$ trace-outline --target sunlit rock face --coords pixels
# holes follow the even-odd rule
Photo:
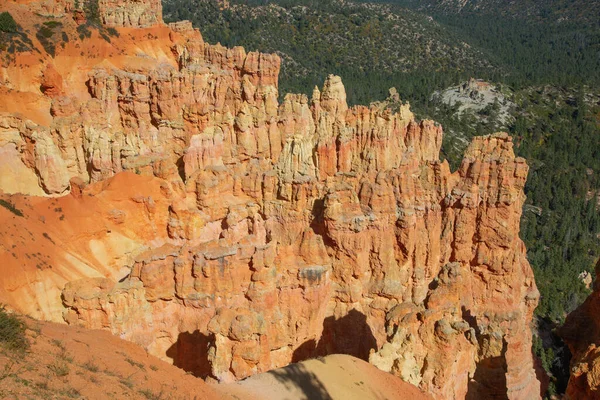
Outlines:
[[[145,28],[154,26],[158,24],[162,23],[162,5],[160,0],[98,0],[98,4],[101,22],[108,27],[126,27]]]
[[[25,215],[20,217],[1,207],[2,234],[9,238],[14,225],[26,223],[29,234],[9,239],[15,248],[4,251],[7,273],[2,275],[0,300],[32,316],[108,330],[197,375],[231,381],[316,356],[337,353],[353,354],[418,386],[438,398],[495,398],[528,399],[539,397],[539,385],[533,369],[530,325],[538,294],[518,231],[528,165],[514,155],[511,138],[502,133],[474,139],[455,173],[439,157],[443,129],[432,121],[416,121],[407,103],[392,111],[383,104],[349,107],[341,78],[332,75],[311,96],[288,94],[278,102],[279,57],[203,43],[200,33],[186,22],[144,29],[120,29],[120,39],[99,47],[99,37],[82,40],[77,50],[68,47],[24,71],[5,67],[3,76],[15,89],[0,96],[42,106],[40,114],[17,113],[8,102],[0,108],[1,190]],[[104,22],[110,26],[145,26],[161,19],[152,2],[141,12],[134,1],[128,18],[116,11]],[[26,256],[31,247],[37,247],[45,265]],[[25,76],[33,80],[30,85],[16,82]],[[101,7],[122,7],[105,1]]]

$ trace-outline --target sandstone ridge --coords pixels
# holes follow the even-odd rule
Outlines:
[[[97,35],[57,49],[56,54],[19,68],[9,62],[1,71],[6,83],[0,106],[0,189],[23,217],[0,207],[7,272],[0,279],[0,300],[29,315],[81,326],[106,329],[199,376],[230,382],[316,356],[339,353],[357,356],[416,385],[437,398],[491,398],[529,399],[539,397],[539,385],[533,369],[530,322],[539,296],[518,230],[528,166],[514,155],[511,138],[505,132],[473,139],[459,170],[453,173],[439,157],[443,129],[432,121],[416,121],[407,103],[392,111],[383,103],[349,108],[341,78],[331,75],[310,97],[289,93],[278,103],[279,57],[204,43],[199,32],[185,22],[137,29],[117,28],[121,38],[108,43]],[[20,25],[37,23],[24,4],[14,3],[11,9]],[[67,13],[62,18],[64,30],[76,24]],[[126,18],[114,17],[108,25],[124,27]],[[27,62],[29,54],[17,54],[14,62]],[[15,235],[15,226],[28,227]]]

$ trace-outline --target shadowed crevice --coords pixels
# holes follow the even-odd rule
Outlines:
[[[469,382],[465,400],[478,400],[482,399],[497,400],[508,400],[507,392],[508,392],[506,379],[507,367],[506,357],[507,343],[503,338],[503,344],[501,353],[499,356],[484,358],[477,363],[475,372],[473,377]]]
[[[292,362],[299,362],[310,358],[321,357],[333,354],[347,354],[368,361],[369,355],[372,349],[377,350],[377,343],[375,338],[364,314],[356,310],[352,310],[342,318],[336,319],[332,316],[326,318],[323,322],[323,332],[318,342],[313,339],[307,341],[297,348],[292,357]]]
[[[209,347],[215,340],[214,334],[207,335],[195,330],[194,332],[183,332],[179,334],[178,339],[167,351],[166,355],[173,360],[174,365],[192,374],[197,377],[204,378],[211,376],[211,365],[208,358],[208,353]]]

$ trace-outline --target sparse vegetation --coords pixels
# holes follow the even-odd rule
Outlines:
[[[9,351],[4,341],[0,341],[0,398],[41,399],[95,398],[104,395],[103,391],[108,389],[109,397],[120,398],[131,398],[164,399],[173,397],[166,389],[171,382],[161,374],[155,375],[151,384],[149,374],[145,372],[144,359],[135,357],[128,346],[98,350],[95,340],[90,340],[89,333],[75,328],[61,327],[51,323],[31,321],[27,318],[27,336],[32,327],[40,333],[32,340],[26,352]],[[0,333],[8,324],[0,317]],[[1,314],[10,314],[11,319],[16,316],[2,310]],[[168,383],[156,387],[156,381]],[[16,337],[22,337],[22,331]],[[147,367],[154,365],[148,362]]]
[[[113,28],[107,28],[102,25],[100,18],[98,0],[89,0],[84,3],[83,9],[86,19],[86,23],[78,26],[77,31],[81,40],[92,37],[92,30],[96,30],[101,38],[110,43],[111,41],[111,37],[118,37],[119,35],[117,30]]]
[[[126,378],[124,378],[119,380],[120,383],[126,387],[130,389],[132,389],[134,386],[134,384],[130,377]]]
[[[97,372],[100,370],[99,366],[92,360],[90,360],[88,361],[82,365],[88,371],[96,373]]]
[[[98,25],[100,24],[99,4],[99,0],[87,0],[83,6],[86,19],[87,19],[87,23]]]
[[[19,52],[37,50],[25,32],[16,22],[8,12],[2,12],[0,15],[0,52],[5,52],[0,60],[5,66],[13,60],[14,60],[14,55]]]
[[[79,25],[77,28],[77,31],[79,34],[80,39],[82,40],[85,38],[90,38],[92,33],[90,29],[90,25],[86,24]]]
[[[106,41],[109,43],[111,42],[110,36],[107,34],[106,30],[103,29],[99,31],[100,36]]]
[[[72,387],[70,387],[61,391],[61,394],[66,397],[69,398],[80,398],[81,394],[80,393],[78,390]]]
[[[14,204],[6,200],[2,199],[0,199],[0,206],[4,207],[5,208],[17,216],[22,217],[24,216],[21,210],[17,209]]]
[[[45,238],[51,242],[51,243],[55,244],[54,240],[47,234],[49,233],[44,232],[43,234],[44,238]]]
[[[51,29],[62,26],[62,23],[58,21],[54,21],[54,20],[52,21],[47,21],[43,23],[44,26]]]
[[[149,400],[159,400],[163,399],[163,395],[164,395],[162,391],[158,393],[154,393],[154,392],[148,389],[142,389],[144,390],[140,390],[139,393]]]
[[[52,339],[51,342],[52,344],[62,350],[66,350],[66,348],[64,344],[61,340],[56,339]]]
[[[4,365],[2,370],[0,372],[0,383],[7,378],[16,376],[23,368],[22,366],[18,364],[17,360],[13,357],[10,357]]]
[[[65,360],[57,359],[52,363],[52,364],[48,365],[48,369],[57,377],[62,377],[66,376],[70,373],[70,369],[68,364]]]
[[[65,36],[68,42],[68,37],[65,32],[62,31],[62,26],[63,26],[61,22],[52,20],[53,21],[47,21],[42,24],[42,26],[39,26],[36,35],[36,37],[40,42],[44,48],[47,53],[54,57],[56,52],[56,46],[62,39],[64,48]]]
[[[110,27],[106,29],[109,35],[115,37],[119,37],[119,33],[118,32],[115,28],[111,27]]]
[[[58,356],[59,359],[64,361],[67,363],[72,363],[73,361],[73,360],[72,356],[68,353],[66,349],[62,349]]]
[[[18,352],[26,351],[29,347],[29,342],[25,334],[26,327],[25,323],[17,316],[7,311],[4,306],[0,306],[0,345],[10,351],[20,351]]]
[[[126,358],[125,361],[129,363],[129,364],[138,368],[142,370],[145,370],[145,368],[144,364],[136,362],[133,360],[129,358]]]
[[[78,26],[77,31],[80,39],[90,38],[92,34],[92,30],[96,30],[100,36],[106,41],[110,43],[111,41],[111,36],[118,36],[118,32],[113,28],[106,28],[101,24],[99,9],[98,0],[89,0],[84,3],[83,9],[86,19],[86,23]]]
[[[49,38],[53,36],[53,32],[52,29],[46,26],[42,26],[38,31],[37,35],[38,39],[43,38]]]
[[[49,385],[47,380],[43,381],[37,382],[36,381],[35,386],[38,388],[45,391],[48,390],[49,390]]]

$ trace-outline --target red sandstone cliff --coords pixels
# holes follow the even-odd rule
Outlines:
[[[600,344],[600,328],[598,314],[600,307],[600,282],[597,278],[600,271],[600,260],[596,266],[596,278],[593,291],[583,304],[567,316],[564,326],[560,328],[559,333],[569,347],[572,355],[571,364],[571,374],[566,393],[566,399],[600,399],[600,352],[598,348]]]
[[[344,353],[358,356],[421,387],[438,398],[538,398],[540,388],[533,369],[530,325],[538,294],[518,231],[528,165],[514,154],[510,137],[502,133],[475,139],[467,150],[461,168],[453,174],[439,156],[443,129],[431,121],[416,121],[406,104],[395,114],[383,105],[348,107],[342,79],[332,76],[310,96],[289,94],[278,104],[279,57],[206,44],[187,22],[162,26],[157,4],[100,2],[104,22],[112,26],[156,26],[142,29],[120,28],[120,38],[108,43],[98,36],[65,44],[54,57],[19,54],[1,69],[5,85],[0,91],[0,189],[24,214],[23,218],[0,208],[6,274],[0,275],[0,300],[36,317],[110,331],[195,374],[229,382],[321,354]],[[24,3],[13,3],[9,9],[24,27],[40,22]],[[61,18],[66,32],[77,24],[67,12]]]

